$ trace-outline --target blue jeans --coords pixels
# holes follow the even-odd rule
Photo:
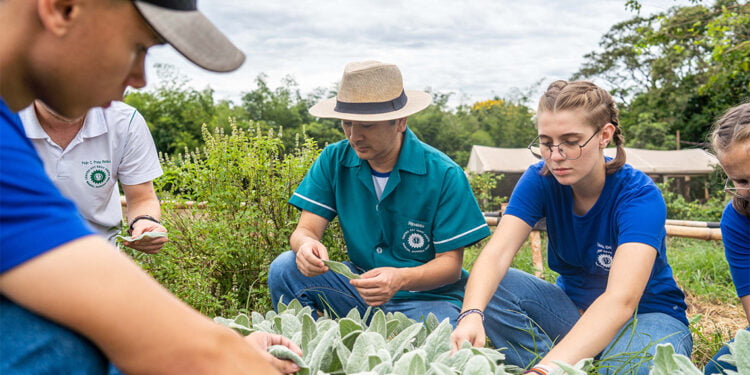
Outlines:
[[[720,374],[724,374],[723,370],[728,370],[737,371],[736,367],[725,362],[718,360],[721,356],[726,354],[730,354],[729,346],[724,345],[716,354],[706,365],[704,368],[704,375]],[[750,331],[750,326],[745,330]],[[730,343],[734,341],[735,340],[731,340]]]
[[[271,264],[269,269],[268,284],[275,310],[280,299],[287,305],[293,298],[299,300],[303,306],[309,306],[315,311],[326,311],[334,317],[345,317],[352,308],[357,308],[362,316],[369,306],[363,300],[355,288],[349,284],[349,280],[345,277],[333,272],[329,272],[313,277],[306,277],[298,269],[296,265],[296,254],[290,250],[279,255]],[[455,328],[455,319],[460,311],[460,307],[448,301],[426,300],[391,300],[379,307],[385,312],[402,312],[408,317],[417,321],[424,320],[429,313],[433,313],[440,322],[447,318]],[[344,262],[354,273],[361,274],[361,270],[357,269],[351,262]]]
[[[17,374],[29,375],[34,374],[107,374],[109,362],[102,352],[91,342],[86,338],[60,325],[38,315],[18,305],[4,297],[0,295],[0,357],[0,374],[6,375]]]
[[[526,368],[540,360],[551,348],[554,344],[560,341],[581,317],[577,307],[561,288],[511,267],[485,310],[486,319],[485,326],[487,335],[496,348],[508,348],[504,351],[507,363]],[[675,347],[675,352],[689,357],[692,350],[692,338],[687,326],[675,318],[663,313],[639,313],[623,327],[612,342],[599,354],[601,373],[627,373],[648,374],[652,362],[650,358],[655,354],[656,344],[670,343]],[[633,357],[630,353],[642,351],[652,356]]]

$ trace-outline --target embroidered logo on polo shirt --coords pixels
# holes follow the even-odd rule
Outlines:
[[[110,179],[111,174],[109,170],[103,166],[99,165],[94,165],[87,170],[85,174],[85,180],[87,185],[94,188],[99,188],[105,185]]]
[[[411,253],[420,253],[424,252],[429,248],[430,242],[430,237],[423,231],[424,225],[422,224],[409,221],[407,223],[408,227],[402,236],[402,245],[405,250]]]

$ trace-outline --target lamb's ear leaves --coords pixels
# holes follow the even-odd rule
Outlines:
[[[358,279],[361,277],[350,270],[348,266],[340,262],[328,260],[323,260],[324,264],[332,271],[348,278],[349,280],[354,279]]]
[[[280,345],[273,345],[268,348],[268,352],[277,358],[291,361],[298,365],[300,368],[307,367],[307,365],[303,359],[286,346]]]

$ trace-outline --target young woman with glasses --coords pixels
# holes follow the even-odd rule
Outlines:
[[[750,103],[746,103],[730,109],[717,121],[712,132],[711,139],[712,145],[720,164],[728,177],[725,186],[725,191],[733,196],[731,201],[724,209],[720,225],[725,252],[735,287],[750,325]],[[706,366],[704,370],[705,374],[724,373],[720,370],[730,370],[737,371],[736,367],[719,360],[722,355],[730,353],[728,347],[724,346]]]
[[[484,346],[486,334],[496,348],[503,348],[508,363],[529,369],[529,374],[547,374],[559,361],[573,364],[584,358],[598,357],[601,373],[647,374],[656,344],[671,343],[677,352],[690,357],[692,342],[685,313],[684,295],[674,281],[665,246],[666,207],[660,191],[648,176],[626,164],[617,110],[611,96],[593,83],[557,81],[551,84],[540,100],[537,115],[538,137],[528,148],[543,160],[529,167],[515,187],[509,203],[494,234],[475,262],[468,283],[459,322],[451,338],[454,351],[466,340],[475,346]],[[546,217],[549,267],[560,275],[554,285],[509,266],[536,222]],[[614,159],[604,157],[603,150],[613,141],[618,150]]]

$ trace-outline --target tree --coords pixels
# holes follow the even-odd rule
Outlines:
[[[637,16],[630,20],[615,25],[600,40],[601,50],[585,55],[587,60],[572,79],[599,77],[613,86],[612,92],[621,103],[621,121],[625,130],[630,126],[658,126],[667,123],[670,134],[680,130],[683,139],[695,142],[703,141],[712,123],[725,109],[747,100],[750,87],[750,7],[747,2],[732,0],[719,0],[712,6],[698,5],[672,8],[664,13],[645,18]],[[652,145],[659,147],[671,147],[668,137],[663,139],[665,143]],[[628,1],[628,6],[638,10],[639,1]]]

